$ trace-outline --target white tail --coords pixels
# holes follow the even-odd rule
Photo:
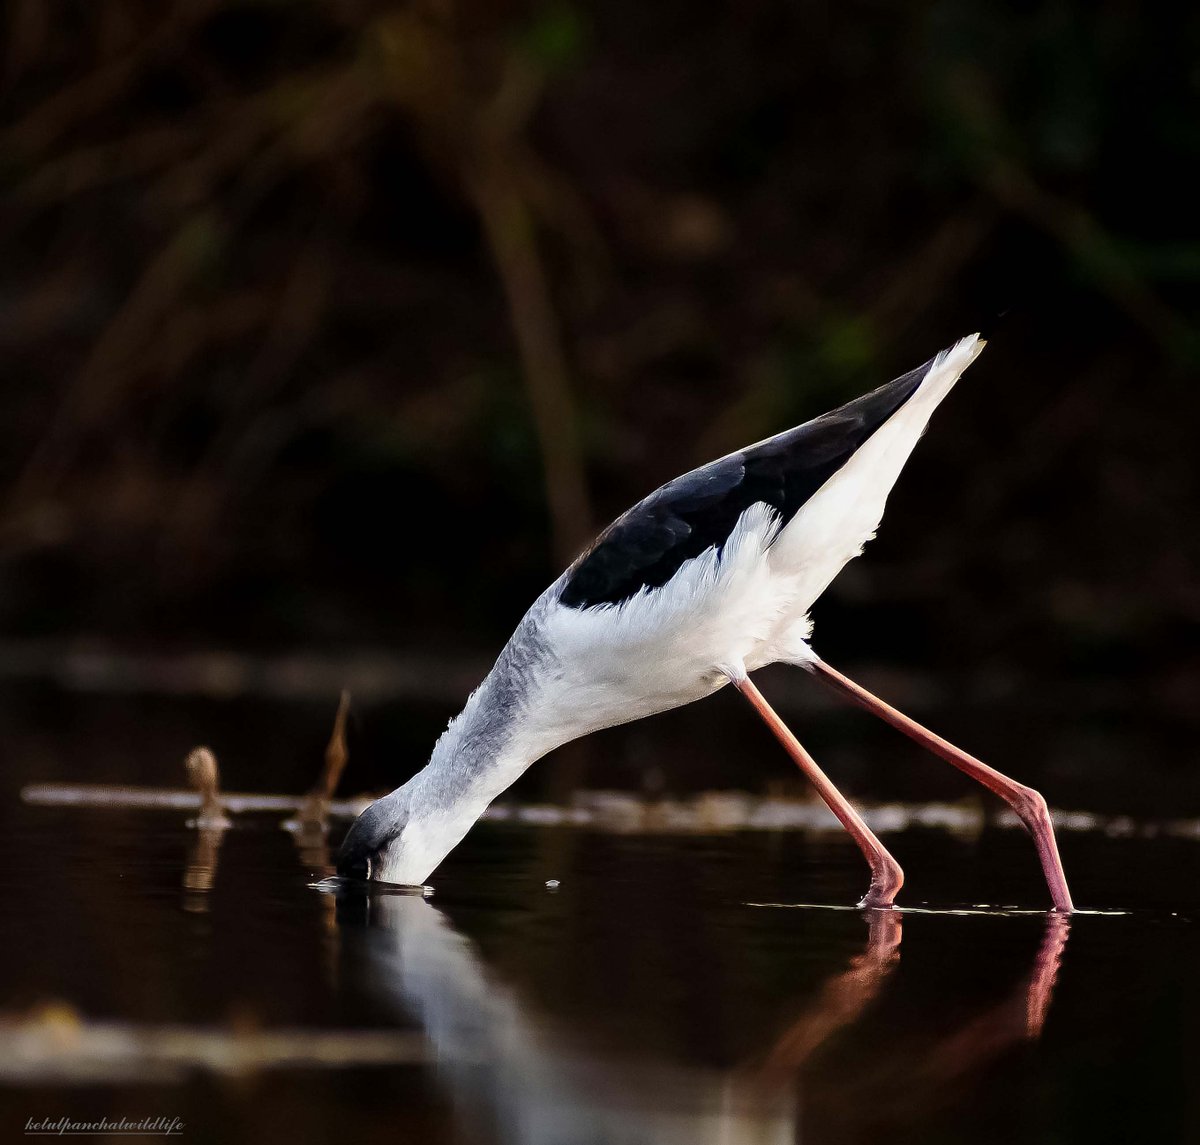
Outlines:
[[[986,344],[977,333],[961,340],[935,358],[919,388],[806,503],[784,529],[768,552],[773,572],[795,578],[794,615],[806,612],[842,569],[873,538],[883,516],[886,499],[935,409]]]

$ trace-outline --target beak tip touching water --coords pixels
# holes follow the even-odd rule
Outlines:
[[[370,862],[366,857],[356,854],[349,855],[339,855],[336,867],[339,878],[369,881],[370,877]]]
[[[373,860],[372,848],[365,845],[358,820],[351,827],[337,854],[336,861],[336,870],[339,877],[366,881],[371,880]]]

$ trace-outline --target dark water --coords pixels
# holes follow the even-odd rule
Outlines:
[[[320,849],[305,850],[270,817],[251,819],[206,842],[172,813],[20,808],[0,844],[7,889],[0,902],[7,1049],[0,1067],[0,1141],[20,1138],[27,1118],[178,1117],[190,1142],[330,1141],[595,1143],[676,1142],[1180,1142],[1200,1140],[1196,1039],[1200,1021],[1200,847],[1195,842],[1079,835],[1064,839],[1065,859],[1080,904],[1130,912],[1057,920],[1038,913],[865,913],[846,908],[866,886],[858,855],[840,839],[797,834],[653,838],[482,824],[436,876],[434,898],[312,889],[323,870]],[[933,831],[888,837],[909,875],[908,905],[1044,901],[1030,844],[1018,831],[993,831],[970,843]],[[18,1059],[11,1036],[21,1020],[53,1048],[34,1064]],[[206,1061],[188,1059],[195,1038],[209,1038]],[[174,1028],[180,1035],[165,1058],[153,1047]],[[320,1045],[330,1061],[304,1061],[304,1048]]]

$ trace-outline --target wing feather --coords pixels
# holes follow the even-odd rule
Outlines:
[[[662,587],[688,561],[715,547],[720,553],[742,514],[755,503],[764,503],[777,510],[781,530],[814,494],[913,395],[938,359],[933,360],[872,392],[818,418],[701,467],[662,486],[618,518],[568,570],[559,601],[570,608],[584,608],[620,604],[641,591]]]

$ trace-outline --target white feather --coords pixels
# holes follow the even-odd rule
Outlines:
[[[403,814],[404,828],[380,851],[378,879],[419,884],[462,837],[485,807],[534,761],[561,744],[595,731],[693,702],[757,668],[779,660],[801,663],[811,660],[809,609],[844,565],[859,554],[880,523],[888,494],[935,408],[985,344],[973,335],[937,357],[917,390],[806,503],[781,530],[778,511],[763,502],[750,506],[738,520],[719,555],[715,547],[686,562],[664,586],[643,590],[621,604],[576,609],[558,602],[567,573],[537,601],[513,638],[536,647],[535,668],[523,677],[502,737],[496,737],[493,687],[504,656],[436,745],[428,766],[390,796]]]
[[[787,525],[770,551],[768,559],[777,576],[790,579],[793,587],[792,622],[777,634],[776,647],[762,650],[769,656],[762,663],[778,660],[803,661],[810,657],[807,641],[812,629],[807,613],[844,566],[873,538],[885,512],[886,500],[935,409],[986,344],[977,334],[964,338],[936,358],[915,394],[854,453],[850,460],[813,495]]]
[[[811,657],[809,609],[846,563],[859,554],[881,522],[888,494],[937,406],[985,344],[974,334],[937,357],[918,389],[809,500],[781,531],[776,511],[762,502],[750,507],[739,520],[720,555],[712,548],[686,564],[661,588],[642,591],[621,605],[578,609],[556,606],[547,614],[545,634],[558,662],[556,671],[539,682],[538,723],[551,746],[599,728],[633,720],[699,699],[744,673],[779,660],[802,662]]]
[[[746,656],[772,637],[789,602],[780,595],[767,555],[778,528],[778,513],[760,502],[740,517],[720,556],[714,547],[688,562],[664,586],[640,592],[621,605],[576,609],[555,605],[545,618],[545,637],[555,656],[556,670],[538,682],[538,703],[532,706],[552,737],[562,734],[560,742],[606,726],[629,721],[699,699],[727,683],[730,675],[741,670]]]

